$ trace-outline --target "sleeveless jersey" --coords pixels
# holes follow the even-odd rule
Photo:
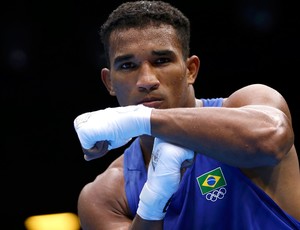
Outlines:
[[[216,230],[220,229],[225,230],[265,230],[300,229],[300,222],[285,212],[262,190],[257,186],[237,168],[222,163],[216,160],[200,154],[196,154],[194,164],[185,171],[178,191],[173,195],[171,203],[164,219],[164,229],[169,230],[203,230]],[[128,203],[133,217],[135,216],[139,200],[139,195],[147,178],[147,170],[145,166],[139,142],[139,137],[124,151],[124,169],[125,189]],[[214,99],[202,99],[204,106],[211,106],[218,107],[222,106],[222,98]]]

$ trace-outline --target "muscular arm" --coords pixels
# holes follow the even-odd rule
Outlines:
[[[109,168],[101,174],[93,181],[85,186],[80,193],[78,201],[78,216],[79,216],[82,229],[87,230],[108,230],[119,229],[117,230],[140,229],[149,230],[154,229],[156,230],[163,229],[163,221],[154,221],[144,220],[137,215],[132,219],[126,199],[125,190],[123,168],[123,155],[111,164]]]
[[[283,97],[276,91],[268,87],[260,85],[253,85],[238,90],[227,98],[221,108],[212,107],[161,109],[153,109],[151,115],[151,134],[166,141],[181,145],[231,165],[243,168],[245,173],[252,181],[258,185],[281,207],[296,218],[300,219],[300,205],[299,198],[300,184],[297,179],[293,180],[285,180],[291,175],[300,178],[296,151],[293,145],[294,137],[289,109]],[[141,229],[162,228],[162,221],[151,221],[143,220],[137,215],[132,222],[129,214],[125,196],[122,166],[110,168],[93,182],[85,187],[80,196],[78,204],[79,214],[84,229]]]
[[[130,218],[129,210],[125,196],[124,186],[123,171],[121,165],[123,161],[123,157],[116,159],[106,171],[101,174],[92,182],[86,185],[81,192],[78,201],[78,213],[83,230],[95,230],[128,229],[132,221]]]
[[[218,108],[214,107],[184,108],[180,108],[161,110],[153,110],[151,117],[151,129],[152,135],[174,143],[179,144],[216,159],[228,164],[242,168],[246,168],[270,165],[275,165],[285,156],[292,147],[294,139],[290,115],[288,108],[284,99],[278,92],[268,87],[260,85],[251,85],[237,91],[225,100],[223,107]]]
[[[300,177],[298,157],[294,143],[294,136],[291,117],[287,104],[283,97],[276,91],[266,86],[260,85],[250,85],[235,92],[227,98],[221,108],[211,107],[188,108],[180,109],[182,108],[163,110],[153,110],[151,117],[151,125],[152,135],[173,143],[179,144],[230,165],[240,168],[242,172],[264,191],[284,210],[298,220],[300,220],[300,200],[298,199],[300,192]],[[294,179],[287,180],[292,174]]]

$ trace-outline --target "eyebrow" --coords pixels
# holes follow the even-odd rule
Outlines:
[[[130,59],[134,57],[134,55],[132,54],[125,54],[127,55],[122,55],[115,58],[114,63],[114,65],[120,62],[123,62]]]
[[[173,51],[169,50],[159,50],[155,51],[156,50],[152,51],[152,54],[155,55],[159,56],[166,55],[172,55],[175,53]]]
[[[170,50],[155,50],[151,52],[152,55],[157,56],[174,55],[174,52]],[[125,55],[121,55],[115,58],[114,63],[115,66],[117,63],[126,61],[134,57],[134,55],[132,54],[127,54]]]

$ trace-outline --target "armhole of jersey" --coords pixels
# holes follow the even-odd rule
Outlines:
[[[223,103],[223,98],[219,98],[203,99],[204,98],[200,99],[202,101],[203,105],[203,107],[222,107]],[[196,100],[196,106],[198,107],[201,102],[198,101],[200,100]]]
[[[132,219],[134,216],[134,197],[131,191],[132,190],[131,185],[129,177],[128,179],[130,173],[129,172],[128,166],[129,162],[129,152],[128,154],[126,150],[124,153],[124,172],[125,188],[125,192],[127,200],[127,201],[131,215]]]
[[[132,218],[136,215],[136,211],[138,207],[139,195],[147,178],[146,169],[144,163],[143,156],[140,147],[138,137],[131,145],[129,148],[125,150],[124,155],[124,171],[125,191],[128,204],[132,217]]]

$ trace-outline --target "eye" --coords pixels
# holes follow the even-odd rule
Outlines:
[[[126,63],[122,63],[119,68],[124,70],[131,69],[135,68],[136,66],[137,65],[132,62],[124,62]]]
[[[166,64],[164,63],[169,63],[171,61],[170,58],[160,58],[156,60],[155,63],[157,65]]]

